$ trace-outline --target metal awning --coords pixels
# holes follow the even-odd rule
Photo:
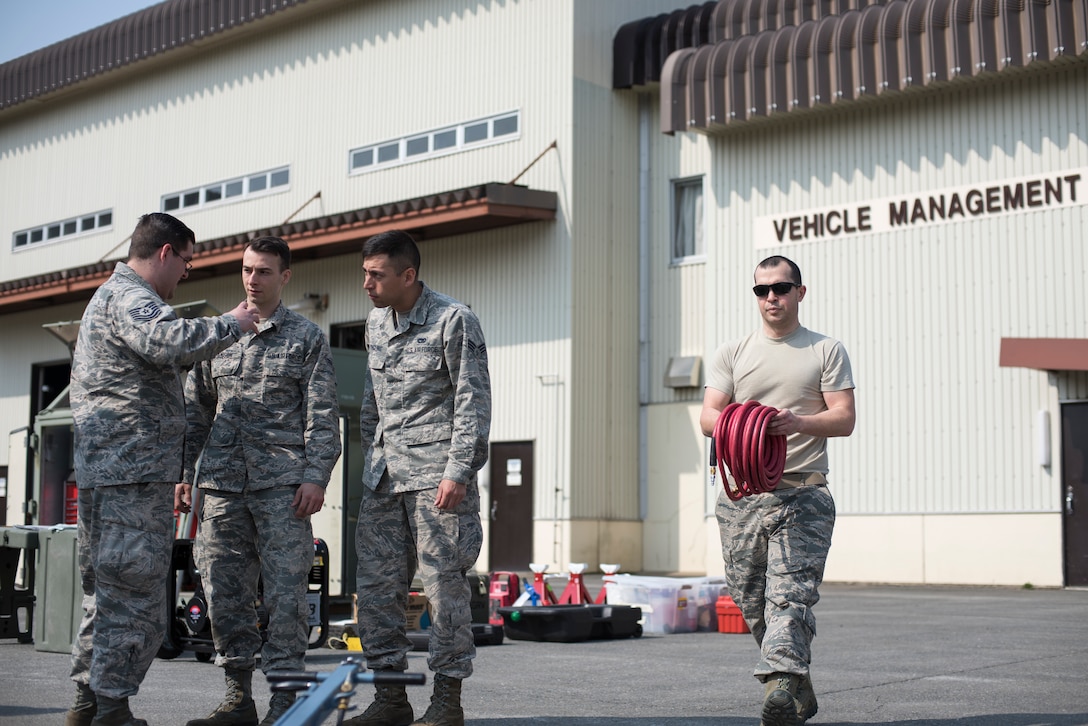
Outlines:
[[[237,273],[246,241],[259,236],[279,236],[289,243],[295,261],[359,252],[365,239],[391,229],[405,230],[419,242],[530,222],[555,219],[558,200],[556,193],[505,183],[489,183],[260,229],[205,241],[195,244],[190,280]],[[110,260],[7,282],[0,283],[0,315],[17,311],[88,299],[109,276],[121,256]]]
[[[797,2],[793,0],[723,0],[676,13],[628,23],[614,38],[614,88],[628,88],[660,81],[662,131],[719,131],[738,124],[779,117],[797,111],[838,108],[851,103],[1016,70],[1039,69],[1088,60],[1088,0],[1054,0],[1047,2],[1010,2],[1006,0],[840,0],[836,2]]]
[[[1088,339],[1048,338],[1001,338],[999,363],[1000,367],[1022,367],[1052,371],[1088,371]]]

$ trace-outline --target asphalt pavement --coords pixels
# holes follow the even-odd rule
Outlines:
[[[819,700],[819,712],[810,725],[896,724],[914,726],[1088,726],[1088,590],[941,587],[902,587],[825,584],[816,611],[818,634],[814,644],[813,678]],[[758,653],[750,635],[700,632],[566,643],[513,640],[478,648],[474,676],[465,682],[463,700],[468,726],[526,726],[530,724],[562,724],[572,726],[757,726],[762,687],[750,674]],[[0,724],[15,726],[60,726],[73,694],[66,654],[37,651],[33,645],[0,639]],[[156,660],[131,706],[152,726],[179,726],[213,711],[223,693],[222,671],[187,652],[173,660]],[[308,670],[331,672],[352,652],[321,647],[308,652]],[[409,686],[410,698],[420,716],[431,693],[425,652],[412,652],[409,671],[428,673],[428,686]],[[259,675],[253,680],[261,716],[267,704],[266,682]],[[368,704],[373,686],[360,684],[352,716]]]

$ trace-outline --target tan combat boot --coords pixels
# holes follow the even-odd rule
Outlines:
[[[424,715],[410,726],[464,726],[464,716],[460,701],[462,680],[436,673],[434,679],[434,689],[429,707]]]
[[[798,706],[796,698],[801,681],[801,677],[793,674],[775,673],[767,677],[765,681],[765,693],[761,716],[761,726],[798,726]]]
[[[375,699],[364,713],[344,722],[344,726],[408,726],[414,718],[414,712],[407,698],[405,685],[375,684]]]
[[[65,726],[90,726],[97,712],[97,699],[88,684],[77,683],[77,695],[74,703],[66,714]]]
[[[803,676],[796,695],[798,707],[798,724],[804,724],[818,712],[818,705],[811,680],[809,676]]]
[[[258,726],[256,706],[252,698],[252,670],[228,669],[224,670],[227,689],[224,699],[212,714],[206,718],[190,720],[186,726]]]
[[[145,720],[136,718],[132,715],[129,705],[128,698],[116,699],[100,696],[97,700],[97,712],[90,726],[148,726]]]

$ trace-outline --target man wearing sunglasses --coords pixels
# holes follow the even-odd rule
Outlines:
[[[244,302],[222,317],[182,319],[164,302],[172,298],[179,282],[188,276],[194,249],[194,233],[178,219],[163,213],[142,215],[131,237],[128,261],[118,262],[112,275],[94,294],[83,315],[74,353],[70,389],[74,422],[76,479],[78,483],[78,543],[84,614],[73,650],[71,676],[77,686],[76,700],[66,715],[66,726],[146,726],[146,722],[133,716],[128,706],[166,634],[168,606],[166,588],[174,534],[173,487],[181,477],[185,430],[182,369],[212,357],[257,327],[258,311]]]
[[[809,671],[815,624],[812,608],[817,602],[835,519],[835,503],[826,486],[828,469],[827,438],[852,434],[855,422],[854,384],[849,359],[842,343],[800,326],[798,310],[807,291],[796,263],[782,256],[772,256],[760,262],[755,271],[753,289],[763,322],[759,331],[721,346],[710,361],[700,422],[704,434],[711,437],[721,412],[732,402],[755,401],[778,410],[768,424],[768,434],[786,436],[786,458],[783,478],[772,492],[759,492],[732,502],[722,487],[716,508],[729,590],[762,651],[753,675],[764,684],[761,726],[791,726],[804,723],[818,711]]]

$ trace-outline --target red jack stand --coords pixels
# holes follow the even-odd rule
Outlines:
[[[540,605],[555,605],[559,602],[548,584],[545,579],[544,574],[548,566],[547,564],[534,563],[530,563],[530,568],[534,574],[534,579],[533,588],[540,600]]]
[[[600,564],[601,569],[604,574],[604,578],[601,589],[593,604],[607,604],[607,583],[615,581],[614,575],[620,570],[620,564],[604,564]]]
[[[583,582],[582,574],[586,567],[586,563],[572,563],[570,566],[570,572],[568,584],[559,598],[557,604],[590,604],[592,600]]]

